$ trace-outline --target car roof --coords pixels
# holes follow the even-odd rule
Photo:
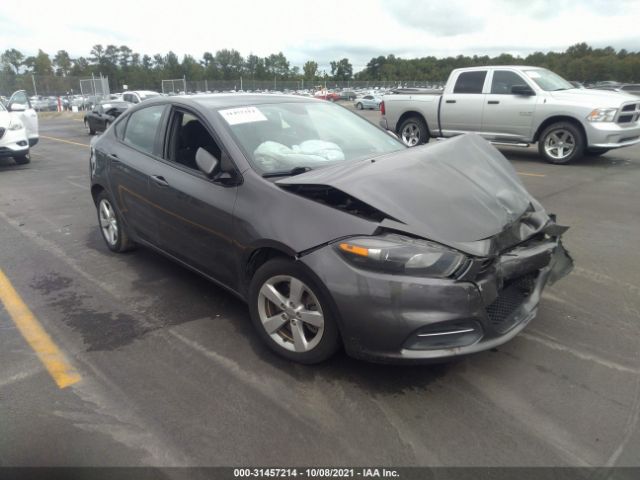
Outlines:
[[[112,100],[105,100],[100,102],[99,104],[102,105],[111,104],[109,105],[114,105],[119,106],[117,105],[127,106],[132,104],[129,102],[124,101],[120,100],[114,100],[116,99]]]
[[[144,104],[159,103],[170,103],[187,105],[194,104],[198,105],[207,109],[219,109],[282,103],[309,103],[313,102],[326,103],[325,101],[303,96],[275,94],[236,94],[225,93],[221,94],[211,94],[191,96],[187,95],[182,95],[150,100]]]

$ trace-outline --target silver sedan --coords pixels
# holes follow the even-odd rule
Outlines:
[[[378,110],[382,101],[381,97],[377,97],[372,95],[367,95],[358,98],[354,101],[354,105],[358,110],[367,109],[371,109]]]

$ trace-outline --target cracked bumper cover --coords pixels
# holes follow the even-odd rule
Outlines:
[[[301,258],[304,263],[314,271],[331,294],[346,350],[350,355],[368,360],[388,363],[399,362],[426,362],[484,351],[505,343],[518,334],[535,317],[542,292],[547,283],[552,283],[568,274],[572,269],[573,261],[560,242],[560,235],[567,229],[550,223],[544,240],[529,242],[508,251],[495,259],[490,268],[472,280],[456,280],[394,275],[353,268],[329,245]],[[456,332],[457,346],[446,345],[454,338],[447,332]],[[426,349],[420,346],[426,337],[431,343]]]

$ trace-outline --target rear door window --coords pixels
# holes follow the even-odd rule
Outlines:
[[[478,94],[482,93],[483,87],[487,73],[486,69],[485,71],[470,71],[461,73],[457,78],[453,93],[470,94]]]
[[[126,143],[145,153],[153,154],[156,137],[159,129],[163,113],[165,109],[165,105],[157,105],[139,110],[131,114],[127,123],[123,140]]]

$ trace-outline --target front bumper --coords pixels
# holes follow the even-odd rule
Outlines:
[[[624,124],[624,126],[617,123],[609,122],[584,122],[589,147],[598,148],[604,148],[611,149],[625,147],[640,143],[640,122],[636,122],[632,124]]]
[[[29,142],[24,129],[16,130],[10,130],[6,129],[0,139],[0,157],[9,157],[25,155],[29,152]]]
[[[471,281],[391,275],[358,269],[350,265],[330,245],[301,258],[306,265],[313,270],[327,288],[333,300],[346,350],[350,355],[367,360],[389,363],[400,362],[426,363],[431,361],[469,354],[493,348],[508,341],[520,332],[535,317],[542,292],[547,282],[559,279],[572,269],[572,261],[557,236],[516,248],[497,258]]]

